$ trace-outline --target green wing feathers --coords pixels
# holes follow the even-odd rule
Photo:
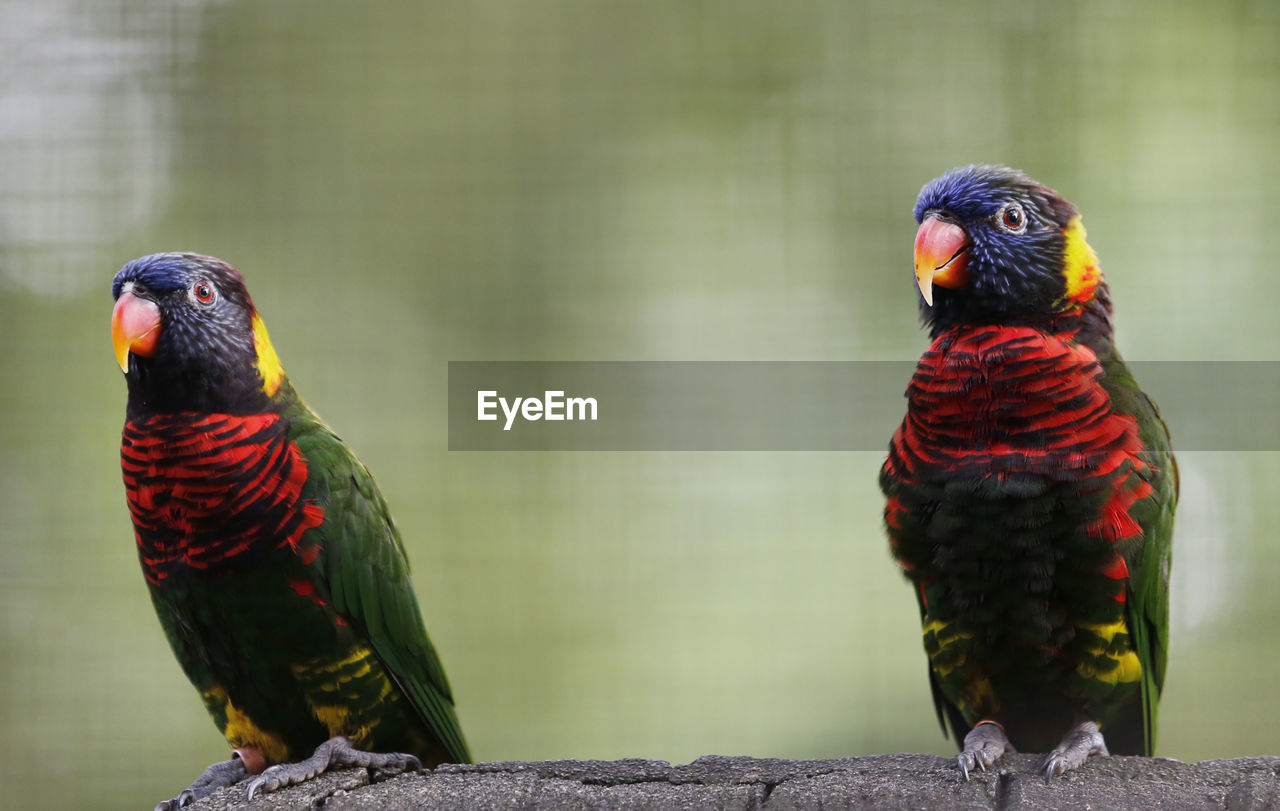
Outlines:
[[[471,757],[455,713],[451,691],[438,655],[426,633],[409,575],[409,566],[403,543],[372,475],[329,428],[300,404],[296,413],[289,415],[293,423],[292,437],[310,464],[305,495],[325,507],[325,521],[312,531],[319,548],[310,570],[317,589],[341,616],[361,630],[390,676],[411,703],[427,727],[456,762],[470,762]]]
[[[1150,496],[1133,505],[1131,513],[1143,529],[1141,542],[1121,550],[1130,573],[1127,595],[1128,621],[1135,649],[1143,668],[1140,697],[1144,752],[1154,754],[1157,734],[1157,708],[1164,681],[1169,640],[1169,586],[1174,518],[1179,488],[1178,470],[1171,448],[1169,432],[1155,403],[1142,390],[1119,356],[1115,355],[1105,366],[1107,374],[1103,381],[1116,411],[1136,418],[1144,450],[1140,453],[1148,468],[1145,478],[1152,488]]]

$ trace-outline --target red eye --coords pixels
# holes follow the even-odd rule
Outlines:
[[[1009,205],[1004,208],[1001,214],[1001,223],[1008,229],[1012,231],[1019,231],[1025,226],[1025,216],[1021,207],[1015,203]]]
[[[213,302],[215,295],[212,285],[207,282],[202,281],[196,283],[192,289],[194,297],[201,303],[206,304]]]

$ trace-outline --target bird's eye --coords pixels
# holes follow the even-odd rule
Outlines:
[[[999,222],[1004,229],[1013,233],[1022,233],[1026,227],[1026,216],[1021,206],[1016,203],[1009,203],[1001,209],[998,214]]]
[[[191,287],[191,296],[198,302],[205,305],[213,303],[216,298],[216,292],[212,285],[206,281],[198,281]]]

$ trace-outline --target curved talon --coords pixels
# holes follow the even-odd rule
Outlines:
[[[268,778],[264,776],[260,776],[249,782],[246,792],[246,800],[252,800],[261,788],[265,794],[274,791],[280,787],[279,781],[272,781]]]
[[[252,801],[259,788],[263,787],[267,781],[270,768],[249,782],[246,792],[246,800]],[[274,790],[279,786],[273,785],[266,789],[267,793]]]
[[[177,811],[190,805],[198,798],[189,786],[176,796],[178,797],[162,801],[156,804],[154,811]]]

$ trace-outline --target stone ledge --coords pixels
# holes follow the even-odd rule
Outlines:
[[[955,807],[972,809],[1195,808],[1263,809],[1280,807],[1280,756],[1184,763],[1171,759],[1128,757],[1094,758],[1079,770],[1050,781],[1037,774],[1039,755],[1008,755],[992,772],[978,772],[966,783],[951,760],[932,755],[898,754],[838,759],[797,761],[710,755],[679,766],[652,760],[508,762],[442,766],[432,771],[400,775],[371,782],[367,770],[347,768],[245,803],[243,785],[221,789],[191,809],[446,809],[469,808],[512,809],[720,808],[725,809],[880,808],[886,809]]]

